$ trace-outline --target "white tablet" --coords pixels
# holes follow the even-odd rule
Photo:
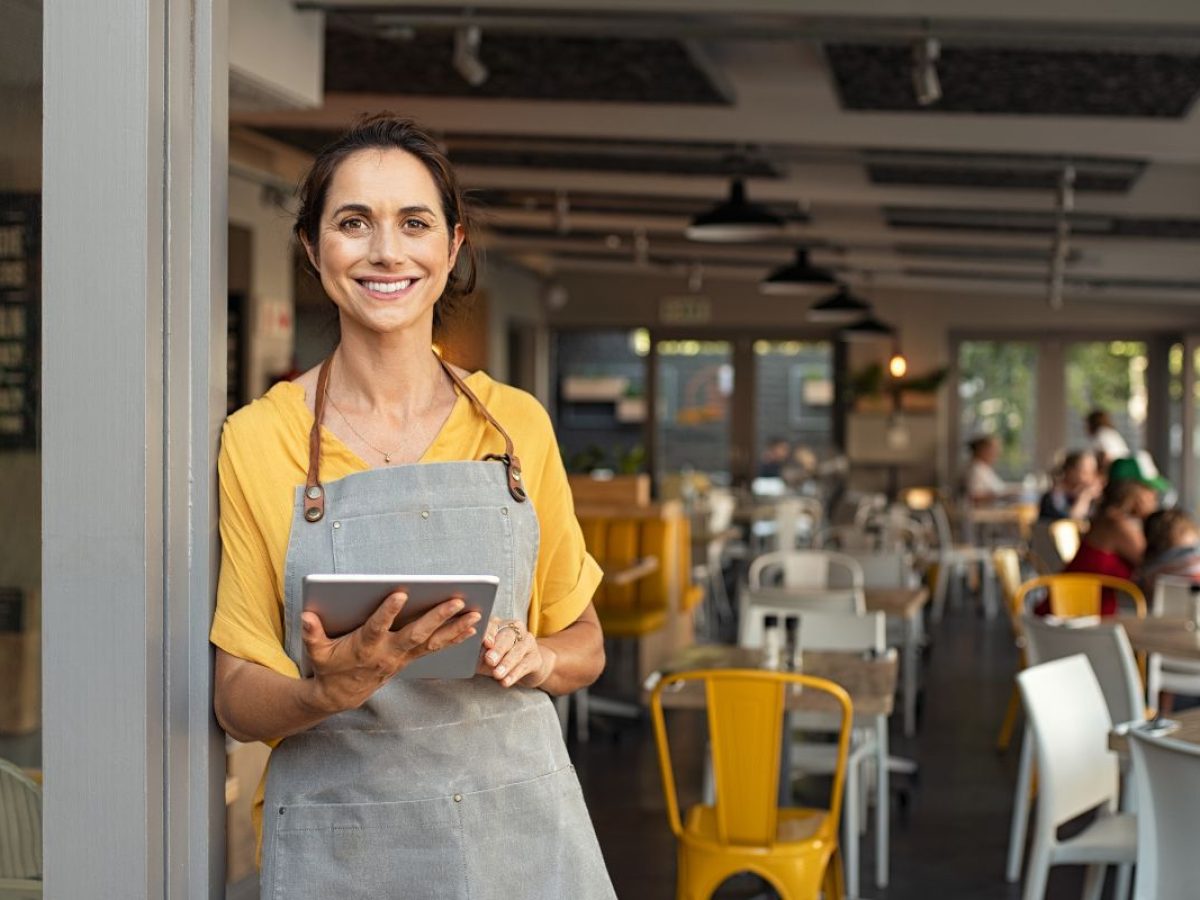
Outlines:
[[[496,576],[433,576],[334,574],[316,574],[303,577],[302,608],[317,614],[327,634],[332,637],[343,635],[361,626],[388,595],[402,588],[408,595],[408,600],[391,628],[397,630],[446,600],[458,598],[466,602],[461,615],[476,611],[481,617],[475,634],[466,640],[420,658],[396,674],[400,678],[469,678],[474,675],[485,630],[492,610],[499,581]],[[313,674],[306,652],[302,657],[301,671],[305,678]]]

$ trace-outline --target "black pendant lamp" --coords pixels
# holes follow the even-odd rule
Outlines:
[[[697,241],[714,242],[736,242],[758,240],[779,235],[784,229],[784,221],[764,207],[750,202],[746,198],[744,180],[736,177],[732,182],[728,199],[694,218],[685,231],[687,238]]]
[[[841,329],[838,336],[844,341],[854,343],[862,343],[894,340],[895,333],[892,327],[871,315],[867,315],[866,317]]]
[[[838,324],[850,324],[870,315],[871,311],[870,304],[856,296],[843,286],[835,293],[811,306],[806,315],[807,320],[815,323]]]
[[[807,248],[797,249],[794,261],[771,272],[759,285],[760,292],[770,295],[785,295],[808,294],[837,287],[837,281],[830,271],[812,265],[809,261]]]

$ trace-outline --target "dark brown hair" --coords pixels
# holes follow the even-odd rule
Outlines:
[[[472,293],[476,284],[478,261],[472,241],[472,231],[464,196],[448,158],[431,135],[412,120],[384,112],[363,117],[346,132],[320,150],[301,184],[299,191],[300,204],[294,226],[295,238],[314,249],[330,184],[343,161],[356,152],[372,149],[382,150],[397,149],[409,153],[423,163],[431,176],[439,195],[442,211],[452,242],[455,225],[462,225],[463,240],[454,266],[448,277],[442,296],[434,308],[434,327],[439,329],[445,316],[458,302]]]
[[[1089,432],[1094,432],[1103,427],[1113,427],[1111,420],[1107,412],[1098,409],[1090,412],[1087,416],[1085,421]]]
[[[1146,549],[1146,559],[1152,559],[1180,545],[1179,537],[1186,529],[1196,529],[1196,524],[1185,511],[1175,508],[1156,511],[1145,520],[1144,526],[1147,544]]]

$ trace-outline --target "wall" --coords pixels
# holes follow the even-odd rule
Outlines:
[[[545,324],[546,314],[542,300],[543,284],[540,277],[497,254],[484,254],[480,280],[488,294],[488,371],[494,377],[503,381],[515,380],[516,374],[509,356],[508,335],[510,327],[521,326],[530,328],[535,334],[536,347],[531,351],[534,356],[534,392],[545,406],[549,404],[548,344]]]

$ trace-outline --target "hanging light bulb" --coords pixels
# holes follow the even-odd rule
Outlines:
[[[895,379],[903,378],[906,374],[908,370],[908,363],[906,358],[897,347],[893,352],[888,363],[888,370],[890,375]]]

